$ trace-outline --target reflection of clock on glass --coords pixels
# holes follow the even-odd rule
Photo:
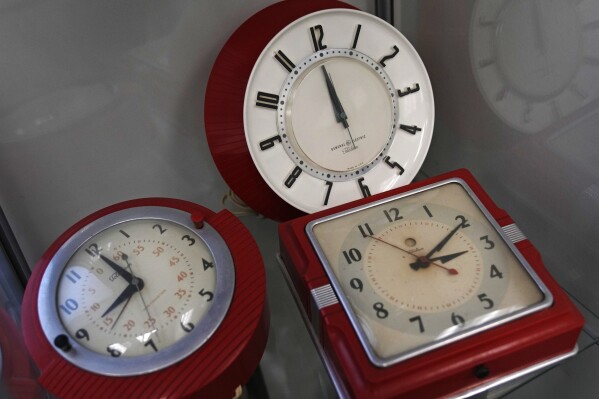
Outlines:
[[[597,47],[592,45],[597,39],[596,23],[599,16],[599,9],[595,2],[571,2],[559,0],[544,1],[528,0],[524,1],[489,2],[481,1],[476,3],[472,12],[470,32],[470,55],[474,74],[479,88],[488,104],[502,120],[520,132],[535,133],[554,124],[593,100],[599,91],[599,84],[596,78],[599,55]]]
[[[511,374],[573,353],[583,320],[569,300],[546,271],[536,251],[505,212],[495,207],[470,174],[462,170],[405,188],[289,222],[280,226],[282,257],[308,316],[316,327],[326,354],[352,397],[385,398],[395,397],[408,398],[437,397],[461,392],[485,389]]]
[[[112,395],[178,398],[198,394],[221,398],[232,398],[237,387],[245,383],[260,360],[266,340],[267,318],[265,310],[264,271],[258,250],[249,233],[234,216],[225,211],[216,214],[201,206],[178,200],[162,199],[145,199],[121,203],[97,212],[76,224],[58,239],[44,255],[27,287],[23,308],[23,328],[28,349],[41,371],[40,382],[50,391],[61,397],[104,397]]]
[[[326,2],[313,6],[299,5],[298,1],[286,1],[263,10],[248,20],[229,40],[215,64],[206,96],[206,128],[209,143],[217,166],[233,190],[252,208],[274,219],[288,219],[299,211],[312,212],[390,189],[410,182],[418,171],[427,152],[432,137],[434,106],[430,81],[420,58],[410,43],[392,26],[370,14],[345,8],[322,9],[333,7],[348,7],[342,3]],[[255,38],[254,29],[264,39],[258,54],[233,51],[245,35]],[[227,65],[251,60],[252,70],[246,76]],[[282,22],[265,34],[261,25],[265,15]],[[248,83],[243,91],[230,91],[233,78]],[[246,153],[249,166],[242,167],[241,161],[231,159]],[[237,147],[232,144],[243,137],[246,142]]]

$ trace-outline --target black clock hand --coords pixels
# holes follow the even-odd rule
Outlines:
[[[131,299],[131,296],[129,296],[126,301],[121,310],[114,321],[111,327],[111,331],[116,326],[118,321],[124,312],[125,309],[129,303]]]
[[[141,292],[144,286],[142,280],[137,278],[134,278],[134,280],[138,280],[141,284],[141,285],[135,282],[137,281],[132,281],[132,284],[136,289],[140,296],[141,301],[148,316],[148,321],[150,321],[152,325],[152,327],[154,327],[155,319],[152,318],[149,311],[148,307]],[[127,255],[123,253],[121,256],[123,260],[127,263],[127,268],[131,271],[131,275],[133,273],[132,270],[131,265],[128,260],[128,255]],[[158,340],[159,338],[157,334]]]
[[[133,279],[133,275],[130,273],[124,268],[108,258],[103,255],[100,255],[100,258],[106,263],[116,272],[122,277],[129,283],[131,284],[131,283]],[[123,259],[125,259],[124,256]]]
[[[445,236],[437,245],[424,256],[418,258],[416,262],[411,263],[410,266],[415,270],[427,267],[430,263],[429,257],[436,252],[440,251],[453,236],[459,229],[464,223],[460,223]]]
[[[109,313],[123,302],[126,300],[130,299],[131,296],[142,289],[143,289],[144,285],[144,281],[138,278],[134,278],[131,284],[128,285],[108,308],[102,315],[101,317],[105,317]]]
[[[321,65],[324,74],[327,87],[329,95],[334,107],[335,115],[337,122],[341,122],[348,133],[354,149],[356,148],[347,120],[348,119],[347,115],[344,110],[340,100],[335,89],[332,79],[325,66]]]
[[[468,252],[467,250],[464,251],[455,253],[442,256],[440,256],[428,259],[430,261],[428,262],[440,261],[441,263],[445,263],[450,261]]]
[[[321,67],[324,74],[328,92],[335,112],[336,121],[342,123],[345,129],[349,126],[347,122],[347,116],[344,111],[335,89],[330,75],[326,69],[326,68],[323,64]]]
[[[419,256],[415,254],[402,248],[391,243],[381,239],[373,235],[369,235],[369,237],[376,240],[384,243],[390,246],[400,250],[404,252],[417,258]],[[459,274],[457,270],[453,268],[449,268],[445,267],[433,262],[430,262],[430,264],[445,270],[451,275],[455,275]],[[416,270],[418,269],[413,269]]]

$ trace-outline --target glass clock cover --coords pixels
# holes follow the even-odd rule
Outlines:
[[[471,190],[458,178],[315,220],[307,225],[307,233],[358,336],[371,361],[378,366],[385,367],[426,352],[438,347],[549,306],[553,297]]]
[[[141,198],[115,204],[94,212],[73,225],[52,243],[35,267],[26,288],[22,306],[23,334],[27,348],[40,373],[39,382],[50,393],[64,399],[122,397],[186,398],[191,397],[232,398],[238,386],[247,383],[261,359],[267,340],[269,324],[266,301],[264,265],[258,248],[250,233],[234,215],[224,209],[216,213],[198,204],[170,198]]]
[[[134,374],[148,371],[149,364],[135,357],[152,356],[151,368],[160,369],[179,360],[204,343],[216,329],[225,315],[231,301],[235,276],[231,256],[223,240],[213,228],[206,223],[201,229],[195,228],[188,213],[174,209],[155,207],[141,207],[113,213],[92,223],[88,228],[73,236],[54,256],[42,281],[38,305],[43,329],[50,341],[66,332],[74,344],[81,347],[75,357],[71,351],[60,352],[82,367],[92,371],[109,374]]]

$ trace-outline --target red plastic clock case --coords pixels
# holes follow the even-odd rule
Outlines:
[[[460,178],[467,183],[502,228],[514,222],[504,210],[497,207],[469,171],[462,169],[423,181],[290,221],[279,226],[281,256],[302,305],[313,326],[328,359],[332,361],[333,367],[352,397],[374,399],[391,398],[418,399],[447,397],[470,390],[547,360],[572,352],[575,348],[584,320],[571,301],[544,267],[540,254],[528,239],[517,242],[516,246],[551,292],[554,299],[552,306],[540,311],[386,368],[376,368],[368,359],[340,302],[319,310],[313,305],[310,294],[311,290],[331,283],[306,235],[305,228],[310,221],[341,211],[415,189],[450,178]],[[482,370],[486,373],[476,373]]]
[[[162,198],[147,198],[123,202],[100,210],[76,223],[57,239],[44,254],[36,266],[27,286],[22,307],[23,333],[26,345],[40,372],[39,382],[50,392],[61,398],[80,398],[83,392],[86,398],[176,398],[201,397],[229,399],[233,397],[236,387],[247,382],[257,367],[264,351],[268,334],[269,320],[265,290],[265,274],[262,258],[255,242],[247,229],[236,217],[226,210],[215,213],[204,207],[187,201]],[[180,362],[162,370],[138,376],[110,377],[92,373],[75,366],[63,358],[46,338],[40,324],[37,308],[38,291],[43,274],[51,258],[66,241],[79,230],[93,221],[116,211],[143,206],[172,207],[196,215],[200,215],[220,234],[227,244],[232,255],[235,269],[235,290],[227,315],[211,338],[199,349]]]
[[[254,164],[248,149],[244,131],[243,108],[246,87],[254,65],[260,54],[273,37],[290,23],[305,15],[321,10],[335,8],[355,8],[347,4],[337,1],[327,0],[317,1],[285,0],[264,8],[245,21],[232,35],[223,47],[212,68],[206,91],[204,113],[206,136],[213,159],[223,178],[238,197],[258,213],[278,221],[287,220],[304,214],[288,204],[272,191],[260,174]]]

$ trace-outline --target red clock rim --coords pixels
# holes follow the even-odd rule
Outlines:
[[[258,247],[249,232],[238,219],[226,210],[216,213],[202,206],[188,201],[165,198],[145,198],[118,203],[100,210],[84,218],[72,226],[50,246],[36,266],[26,288],[22,309],[22,326],[25,343],[41,373],[39,381],[49,391],[63,398],[77,398],[84,392],[89,399],[114,396],[134,397],[138,396],[153,397],[183,398],[200,393],[209,397],[232,397],[236,387],[248,381],[261,359],[267,340],[269,320],[266,302],[266,289],[264,265]],[[108,377],[83,370],[64,359],[46,338],[40,324],[37,308],[38,292],[42,277],[52,257],[71,236],[93,221],[111,213],[125,209],[146,206],[157,206],[174,208],[193,214],[199,212],[206,216],[205,220],[223,237],[231,252],[235,268],[235,290],[228,313],[218,329],[204,345],[184,359],[164,369],[144,375],[120,377]]]

